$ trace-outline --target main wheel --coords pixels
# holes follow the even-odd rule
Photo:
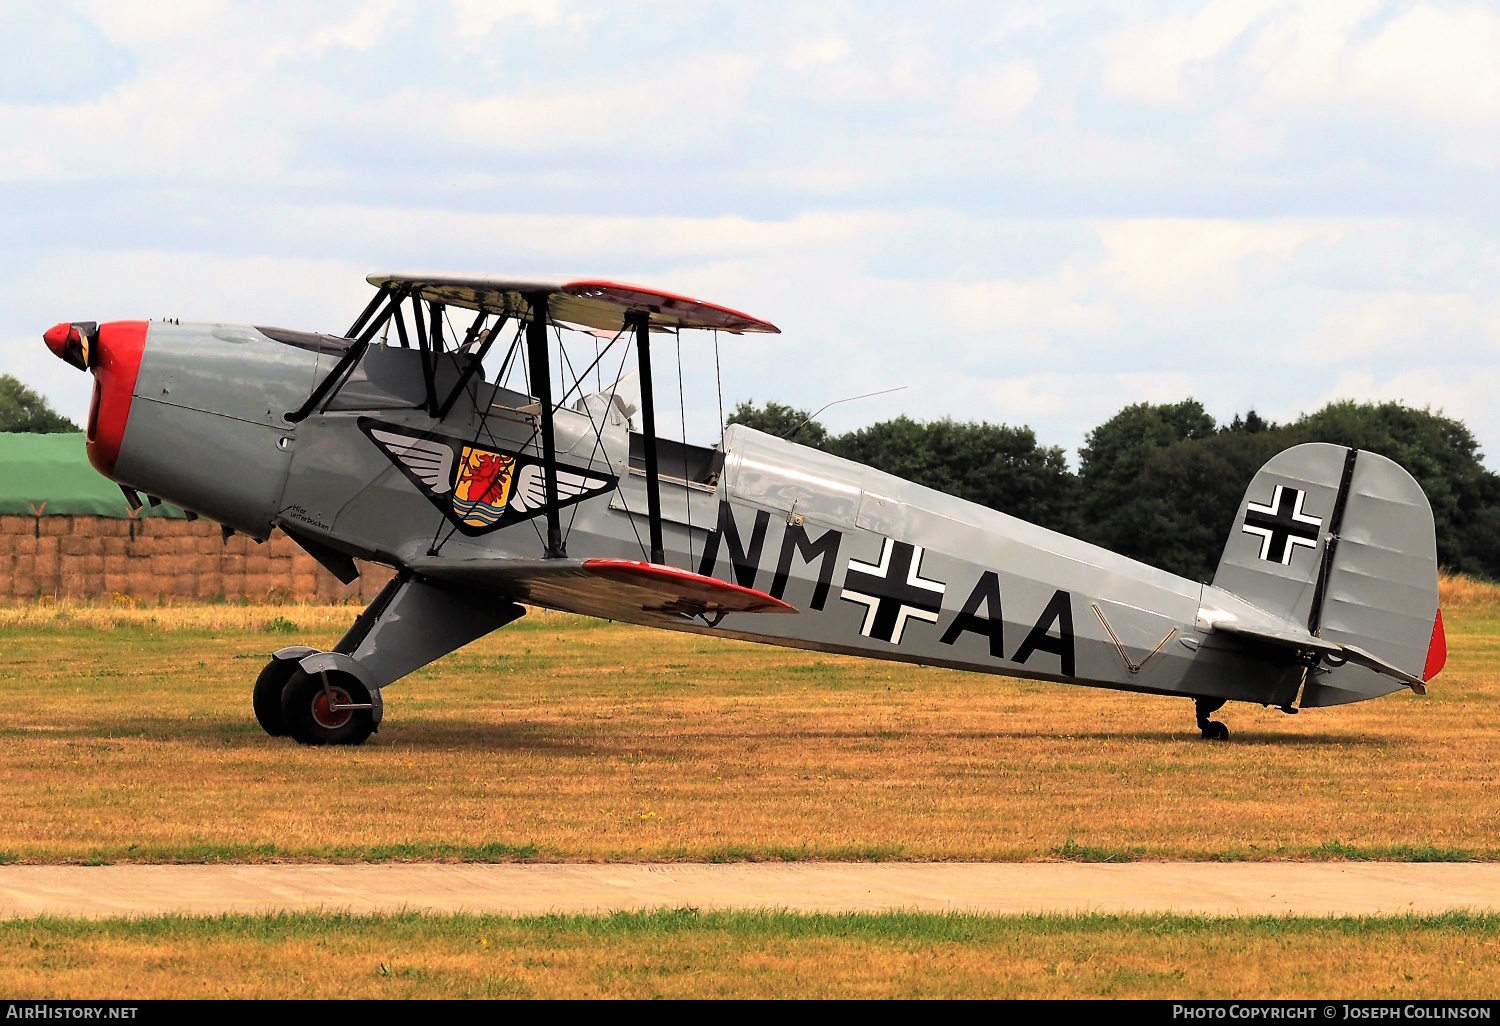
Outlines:
[[[258,722],[269,736],[276,737],[288,735],[288,730],[282,707],[282,697],[286,683],[299,668],[296,661],[272,659],[263,669],[255,682],[252,701],[254,713]]]
[[[1202,737],[1207,740],[1227,740],[1229,736],[1229,731],[1226,725],[1217,721],[1210,721],[1202,728]]]
[[[372,700],[365,686],[350,674],[329,673],[329,687],[325,690],[322,675],[309,675],[298,668],[286,683],[281,696],[281,708],[287,731],[300,743],[310,745],[358,745],[364,743],[375,728],[373,717],[369,708],[349,709],[342,706],[367,704]]]

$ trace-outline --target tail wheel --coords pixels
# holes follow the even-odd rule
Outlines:
[[[1224,706],[1225,700],[1221,698],[1197,697],[1195,703],[1197,722],[1203,739],[1220,741],[1229,739],[1229,730],[1225,724],[1209,719],[1210,715]]]
[[[288,732],[300,743],[310,745],[358,745],[363,743],[375,729],[370,694],[362,683],[350,674],[332,672],[310,675],[298,668],[284,686],[281,697],[281,710]]]
[[[265,733],[273,737],[286,736],[289,732],[282,708],[282,698],[285,687],[293,674],[299,671],[297,663],[293,660],[272,659],[262,670],[254,685],[252,703],[255,716]]]

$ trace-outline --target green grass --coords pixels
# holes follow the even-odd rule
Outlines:
[[[540,917],[309,914],[203,917],[172,916],[94,921],[47,918],[0,921],[0,989],[12,997],[414,997],[437,996],[522,997],[1241,997],[1493,997],[1500,993],[1500,916],[1453,913],[1439,916],[1226,919],[1194,916],[1005,916],[900,913],[832,915],[682,910]]]
[[[119,863],[194,864],[249,864],[280,861],[354,863],[438,861],[470,863],[506,863],[544,859],[549,855],[534,845],[514,845],[501,842],[468,844],[426,843],[390,843],[366,845],[340,845],[297,848],[272,843],[250,844],[209,844],[158,846],[135,844],[104,848],[84,858],[66,861],[92,866],[111,865]],[[8,853],[0,853],[0,865],[27,861]]]
[[[1314,917],[1278,916],[1226,917],[1171,914],[1135,915],[1100,914],[999,916],[968,913],[883,912],[879,913],[801,913],[785,911],[714,911],[680,908],[644,911],[622,911],[605,915],[567,914],[516,917],[499,915],[434,915],[417,912],[361,915],[338,913],[227,914],[219,916],[170,915],[92,920],[66,917],[0,919],[0,945],[45,934],[76,938],[105,935],[146,939],[233,937],[263,940],[341,936],[468,939],[483,931],[517,930],[534,939],[661,937],[717,931],[739,938],[816,938],[871,939],[900,942],[988,944],[1012,936],[1105,936],[1125,930],[1146,936],[1223,937],[1262,932],[1269,936],[1407,937],[1426,931],[1456,931],[1477,941],[1500,940],[1500,913],[1450,912],[1437,915]]]
[[[1147,850],[1144,846],[1138,846],[1128,849],[1084,845],[1080,844],[1070,835],[1064,843],[1055,850],[1055,854],[1063,860],[1090,863],[1121,863],[1130,862],[1146,854]]]
[[[1407,845],[1359,846],[1331,840],[1307,853],[1314,858],[1347,859],[1353,861],[1370,861],[1420,863],[1459,863],[1494,860],[1494,851],[1483,852],[1465,849],[1441,848],[1430,845]]]

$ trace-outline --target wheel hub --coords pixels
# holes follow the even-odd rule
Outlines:
[[[318,691],[314,695],[312,702],[312,714],[315,721],[321,727],[331,730],[341,728],[350,722],[353,712],[343,707],[353,704],[351,695],[343,688],[335,685]],[[328,701],[331,694],[332,704]]]

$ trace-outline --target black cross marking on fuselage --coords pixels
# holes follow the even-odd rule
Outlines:
[[[1306,494],[1303,490],[1276,485],[1270,503],[1263,505],[1253,502],[1248,504],[1242,531],[1260,538],[1259,559],[1290,565],[1292,552],[1297,545],[1316,549],[1321,532],[1322,520],[1304,513],[1302,509]]]
[[[921,577],[922,547],[886,538],[883,542],[880,563],[873,565],[850,559],[840,599],[864,605],[867,609],[860,629],[863,635],[899,645],[908,619],[936,622],[946,584]]]

